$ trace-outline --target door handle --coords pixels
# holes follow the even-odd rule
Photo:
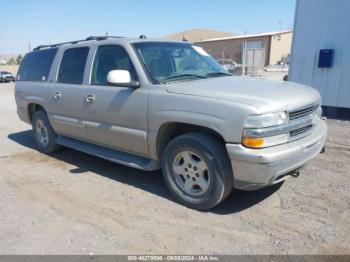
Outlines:
[[[62,93],[59,91],[55,91],[52,96],[53,96],[54,99],[57,100],[61,98],[62,97]]]
[[[92,103],[95,102],[95,95],[93,94],[87,94],[85,98],[85,101],[88,102]]]

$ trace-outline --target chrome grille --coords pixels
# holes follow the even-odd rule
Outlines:
[[[297,110],[289,113],[289,119],[292,120],[303,117],[312,113],[317,109],[319,105],[314,105],[301,109]]]
[[[290,136],[293,137],[297,136],[306,132],[312,129],[312,125],[309,125],[307,126],[293,130],[290,132]]]

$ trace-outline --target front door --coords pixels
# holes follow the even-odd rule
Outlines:
[[[53,104],[52,124],[56,132],[60,134],[75,138],[86,139],[86,130],[83,124],[83,102],[85,85],[82,85],[84,76],[85,66],[89,50],[89,47],[81,47],[77,48],[72,48],[65,50],[60,65],[58,72],[57,81],[53,83],[50,88],[50,93]]]
[[[92,142],[109,147],[141,155],[148,155],[147,134],[147,89],[141,87],[136,89],[132,88],[107,85],[107,74],[112,70],[119,69],[128,70],[133,80],[137,80],[137,76],[133,65],[126,51],[123,47],[116,45],[102,45],[97,48],[91,74],[91,85],[85,89],[84,109],[84,122],[87,129],[88,139]]]

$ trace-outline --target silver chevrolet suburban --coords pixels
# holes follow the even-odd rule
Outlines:
[[[288,82],[281,82],[232,76],[218,63],[200,47],[187,42],[174,42],[146,39],[142,37],[134,39],[113,37],[91,37],[82,40],[38,47],[26,55],[19,69],[15,89],[18,116],[24,121],[32,125],[34,138],[39,150],[44,153],[51,153],[63,145],[78,150],[127,166],[148,171],[162,169],[167,186],[178,200],[189,207],[201,210],[212,208],[226,198],[234,188],[252,190],[281,182],[292,175],[321,151],[324,146],[327,128],[321,117],[320,96],[316,90],[304,85]]]

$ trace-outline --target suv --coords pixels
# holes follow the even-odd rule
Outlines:
[[[1,83],[8,82],[12,81],[13,82],[15,81],[15,77],[12,75],[13,74],[7,71],[0,71],[0,81]]]
[[[317,155],[323,148],[326,136],[326,124],[321,118],[320,95],[316,90],[304,85],[288,82],[277,82],[232,76],[217,62],[201,48],[187,42],[173,42],[140,38],[90,37],[84,40],[47,46],[40,46],[26,55],[20,66],[15,87],[15,94],[18,116],[24,121],[32,124],[34,138],[39,150],[44,153],[50,153],[58,149],[61,145],[85,152],[126,166],[149,171],[162,169],[164,178],[170,190],[179,201],[192,208],[202,210],[214,207],[228,196],[233,188],[252,190],[281,182]]]

